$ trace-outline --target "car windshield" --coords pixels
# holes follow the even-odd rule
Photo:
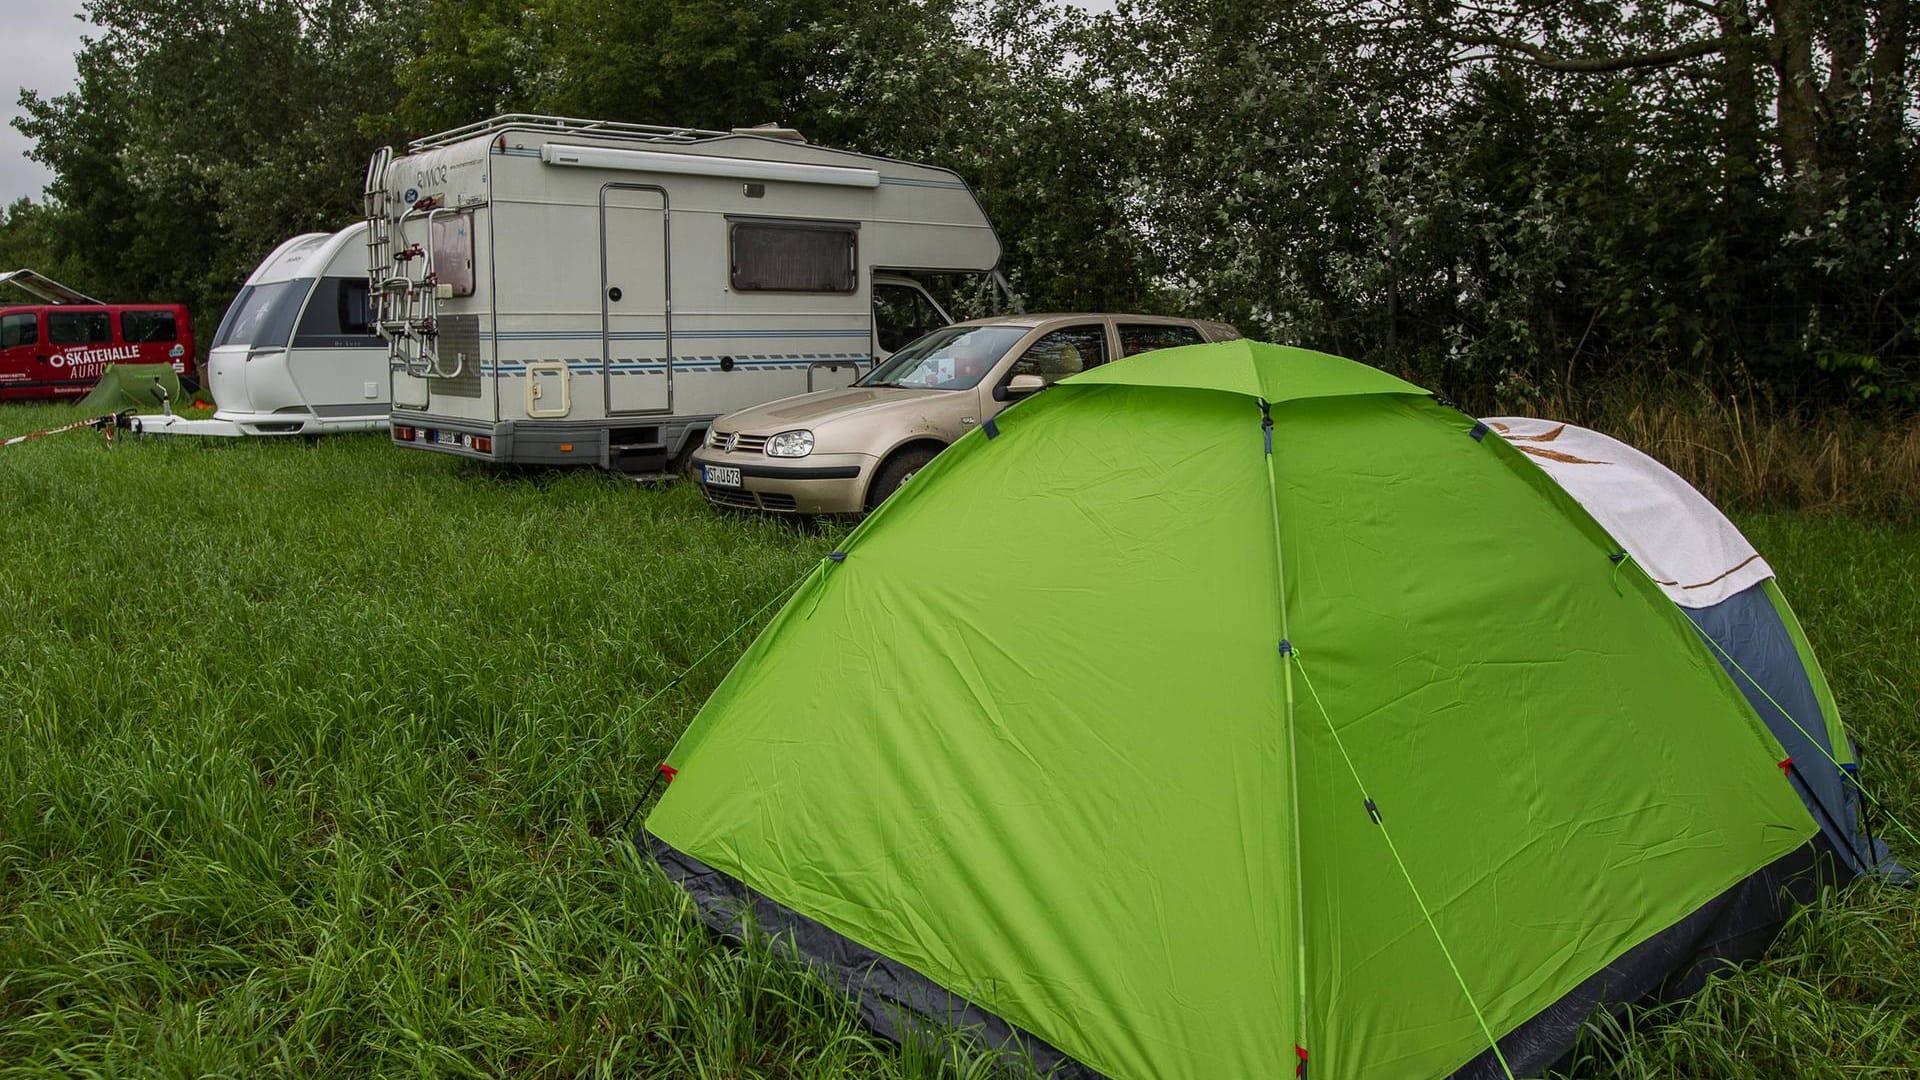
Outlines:
[[[212,346],[243,345],[257,347],[285,346],[289,340],[296,316],[314,282],[311,278],[249,286],[242,289],[223,319]]]
[[[891,355],[883,364],[859,381],[856,385],[872,387],[892,386],[925,389],[960,390],[973,388],[1004,355],[1010,347],[1028,332],[1028,328],[1015,326],[958,326],[939,329],[922,336]]]

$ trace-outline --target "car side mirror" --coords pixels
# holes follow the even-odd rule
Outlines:
[[[1006,388],[1009,395],[1023,395],[1039,391],[1046,388],[1047,383],[1041,376],[1029,374],[1020,374],[1012,377]]]

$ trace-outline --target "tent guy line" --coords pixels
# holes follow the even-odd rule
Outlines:
[[[1752,676],[1707,632],[1696,625],[1695,629],[1727,663],[1734,667],[1753,687],[1821,752],[1850,782],[1854,787],[1873,807],[1881,812],[1916,848],[1920,848],[1920,837],[1867,790],[1854,771],[1850,770],[1831,753],[1820,739],[1816,738]],[[1785,764],[1790,765],[1792,759],[1788,758]]]
[[[1476,997],[1470,987],[1388,829],[1377,804],[1370,794],[1345,744],[1313,685],[1306,668],[1301,650],[1284,640],[1282,653],[1299,669],[1302,682],[1334,741],[1356,787],[1361,793],[1366,811],[1382,837],[1426,924],[1445,959],[1494,1056],[1507,1080],[1517,1080]]]

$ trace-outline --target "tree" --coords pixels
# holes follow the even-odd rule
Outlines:
[[[50,100],[23,92],[21,130],[36,141],[33,155],[53,169],[49,229],[54,245],[105,296],[184,300],[205,327],[261,257],[294,232],[337,229],[358,215],[358,182],[372,141],[360,126],[361,117],[382,112],[393,99],[391,32],[361,0],[257,0],[248,4],[201,0],[94,0],[88,15],[105,32],[81,48],[77,89]]]

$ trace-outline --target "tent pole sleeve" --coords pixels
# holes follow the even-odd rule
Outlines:
[[[1289,661],[1291,649],[1286,600],[1286,580],[1273,451],[1273,423],[1270,403],[1263,399],[1259,402],[1261,410],[1265,468],[1268,480],[1276,573],[1276,594],[1281,638],[1279,649],[1281,655],[1283,699],[1288,759],[1288,778],[1291,808],[1292,888],[1295,920],[1296,970],[1296,1046],[1307,1047],[1308,1039],[1307,941],[1304,916],[1305,902],[1303,859],[1300,840],[1300,807],[1297,745],[1295,737],[1295,704],[1292,665]]]

